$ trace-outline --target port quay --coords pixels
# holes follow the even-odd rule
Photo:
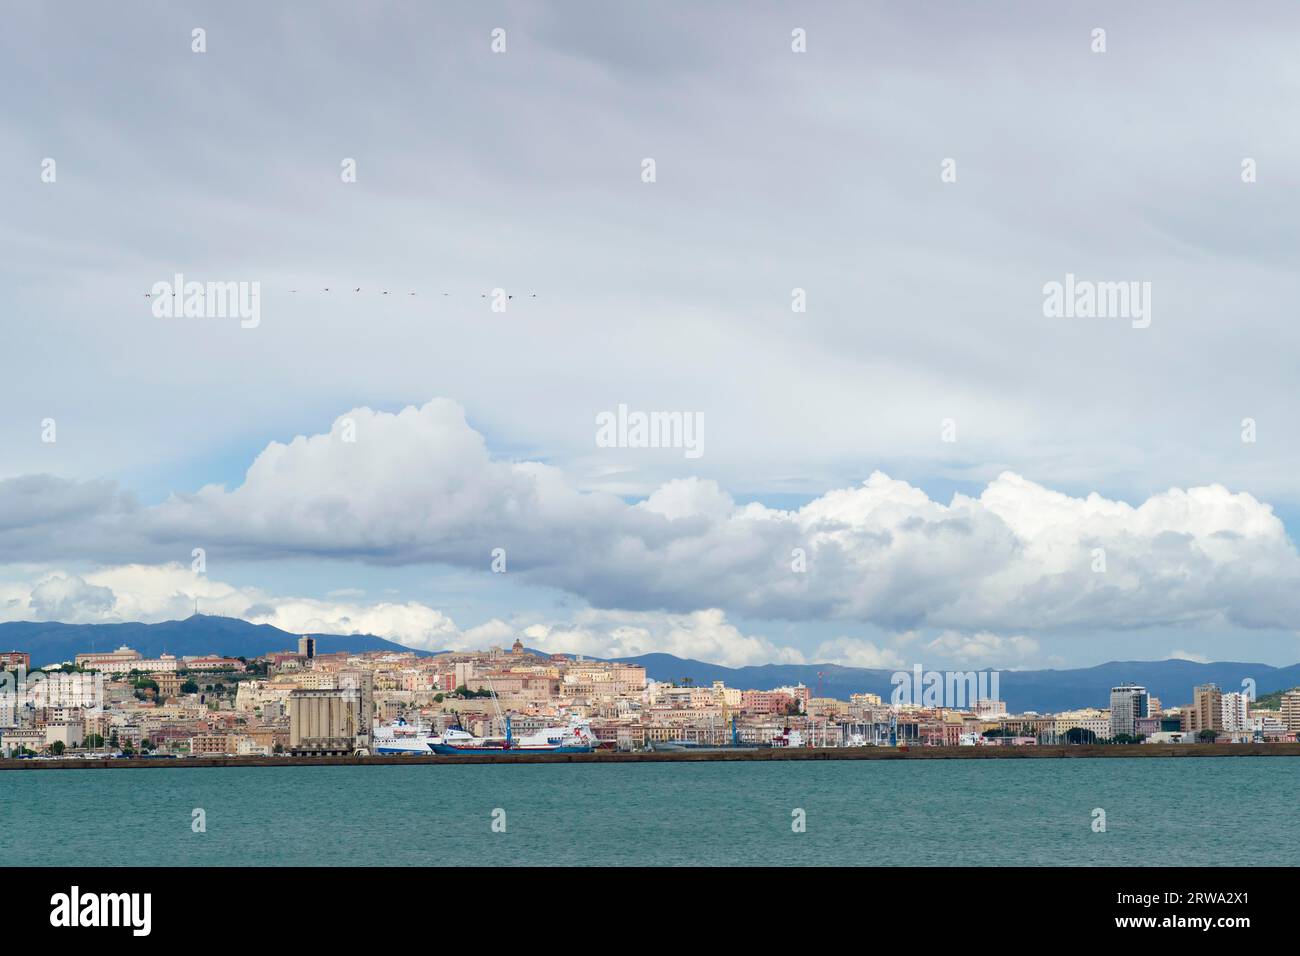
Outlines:
[[[889,747],[764,749],[730,750],[724,747],[670,752],[623,752],[611,751],[565,754],[505,752],[494,754],[408,756],[392,755],[280,756],[224,756],[165,759],[100,760],[51,758],[46,760],[0,759],[0,770],[83,769],[137,769],[179,767],[248,767],[506,764],[552,763],[605,764],[742,761],[893,760],[1098,758],[1300,757],[1300,743],[1282,744],[1205,744],[1175,745],[1159,744],[1129,748],[1100,745],[1045,746],[1016,748],[990,747]]]

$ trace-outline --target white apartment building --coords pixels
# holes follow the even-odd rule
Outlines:
[[[1222,694],[1222,710],[1223,732],[1230,734],[1252,733],[1254,728],[1248,716],[1249,697],[1240,692],[1231,692]]]

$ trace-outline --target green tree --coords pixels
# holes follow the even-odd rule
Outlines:
[[[58,756],[63,754],[65,750],[64,742],[56,740],[48,747],[53,755]]]
[[[1198,741],[1202,743],[1214,743],[1218,737],[1218,732],[1212,729],[1204,729],[1198,732],[1197,737]]]
[[[199,689],[199,685],[192,679],[188,679],[184,682],[183,682],[180,688],[181,693],[188,694],[198,693]]]

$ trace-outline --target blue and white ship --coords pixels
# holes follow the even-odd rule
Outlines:
[[[449,728],[440,736],[433,735],[429,729],[419,724],[412,724],[400,717],[391,723],[379,725],[375,730],[371,748],[374,753],[384,755],[429,755],[435,752],[434,745],[463,745],[479,742],[478,738],[460,728]]]
[[[444,755],[486,754],[575,753],[590,753],[596,748],[596,738],[587,722],[573,720],[563,727],[547,727],[522,737],[513,737],[510,720],[506,718],[506,738],[473,738],[465,734],[466,739],[455,739],[447,737],[429,744],[434,753]]]

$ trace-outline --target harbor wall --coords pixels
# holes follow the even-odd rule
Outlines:
[[[1253,757],[1300,757],[1300,743],[1270,743],[1266,744],[1156,744],[1124,745],[928,747],[786,748],[695,750],[665,752],[509,753],[479,755],[417,756],[392,755],[299,757],[291,756],[214,756],[186,758],[80,759],[0,759],[0,770],[96,770],[117,769],[385,765],[518,764],[587,763],[610,764],[655,762],[849,760],[1019,759]]]

